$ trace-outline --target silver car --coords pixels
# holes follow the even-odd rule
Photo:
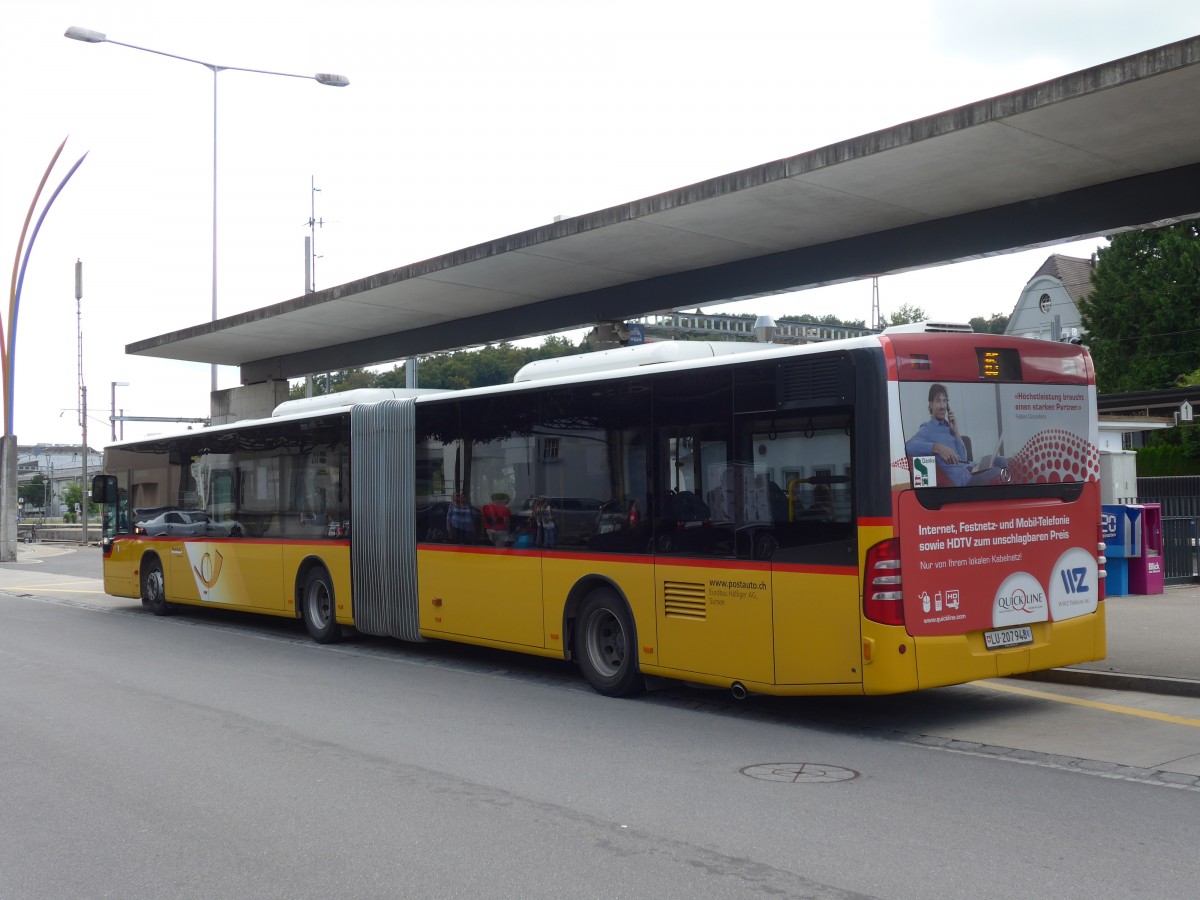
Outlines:
[[[169,510],[149,519],[134,523],[134,534],[141,536],[203,536],[209,533],[210,520],[207,514],[197,511]]]

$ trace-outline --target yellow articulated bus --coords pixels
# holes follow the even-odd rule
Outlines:
[[[1087,350],[1072,345],[983,334],[893,330],[877,335],[809,346],[656,343],[530,365],[510,385],[453,392],[356,392],[282,404],[272,417],[111,446],[91,491],[103,508],[105,589],[165,615],[177,606],[201,605],[298,618],[317,642],[337,641],[344,629],[409,641],[449,640],[577,661],[585,679],[602,695],[628,695],[643,689],[646,675],[773,695],[894,693],[1012,674],[1105,657],[1095,381]]]

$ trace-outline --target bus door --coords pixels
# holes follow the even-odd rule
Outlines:
[[[100,505],[105,550],[103,571],[105,592],[114,596],[135,597],[140,596],[140,586],[137,574],[138,567],[134,543],[128,540],[131,530],[129,496],[129,474],[126,469],[114,474],[110,473],[94,475],[92,483],[92,499]]]
[[[738,423],[742,441],[753,459],[755,484],[766,483],[769,496],[769,530],[761,529],[752,550],[757,558],[769,559],[772,565],[772,615],[776,684],[841,684],[861,682],[859,578],[857,555],[857,519],[851,457],[851,413],[846,410],[771,416],[747,416]]]
[[[196,602],[202,599],[199,581],[195,569],[201,567],[206,545],[203,511],[198,509],[176,509],[163,514],[163,533],[170,539],[165,548],[164,565],[165,582],[169,600]]]
[[[422,406],[417,411],[416,456],[422,461],[414,491],[419,548],[420,629],[528,647],[546,646],[542,594],[542,560],[529,531],[519,532],[515,512],[536,487],[526,480],[556,448],[550,441],[535,437],[536,406],[531,411],[526,397],[510,396]],[[484,526],[483,507],[491,504],[509,507],[509,530],[490,533]]]
[[[107,470],[123,473],[120,477],[128,487],[124,510],[118,510],[117,532],[130,532],[138,539],[147,539],[136,547],[129,547],[120,542],[115,545],[115,556],[106,567],[106,576],[127,566],[133,583],[144,575],[150,555],[157,555],[162,567],[166,597],[169,601],[194,602],[199,601],[199,592],[191,570],[187,542],[196,538],[196,526],[192,517],[203,512],[195,486],[194,457],[188,448],[169,448],[153,445],[143,448],[109,450],[106,455]]]
[[[268,516],[252,513],[260,485],[276,486],[285,481],[286,473],[280,473],[280,459],[260,459],[247,452],[236,462],[229,454],[212,454],[206,456],[204,474],[204,510],[197,516],[205,540],[190,542],[187,546],[191,576],[202,600],[209,603],[278,611],[286,608],[283,590],[281,541],[294,535],[289,518],[277,511]],[[266,506],[277,507],[280,503],[272,502]]]
[[[665,668],[764,683],[773,683],[771,563],[752,556],[756,526],[768,515],[769,499],[765,490],[754,494],[753,462],[734,458],[731,372],[727,368],[681,373],[662,378],[654,386],[655,461],[652,486],[654,562],[659,661]]]

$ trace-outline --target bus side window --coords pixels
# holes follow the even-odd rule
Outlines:
[[[738,557],[776,560],[782,562],[818,562],[841,558],[841,552],[852,553],[856,531],[855,523],[849,412],[768,417],[761,415],[739,417],[737,442],[739,457],[752,461],[754,480],[742,491],[747,500],[762,496],[751,491],[751,487],[765,486],[765,512],[760,501],[751,516],[746,501],[740,505]]]
[[[450,541],[448,514],[453,495],[460,492],[465,470],[469,479],[471,466],[463,441],[458,401],[418,404],[416,411],[416,432],[415,436],[416,476],[413,493],[415,508],[416,540],[420,542],[446,543]]]
[[[655,507],[653,511],[653,550],[655,554],[712,557],[734,556],[738,530],[735,509],[744,498],[727,499],[730,468],[738,468],[737,454],[731,442],[733,402],[733,380],[729,370],[717,368],[664,375],[655,380],[653,394],[653,418],[655,429]]]

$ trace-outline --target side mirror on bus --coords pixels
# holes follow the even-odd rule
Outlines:
[[[91,502],[99,504],[116,503],[118,498],[117,481],[116,476],[100,474],[93,477],[91,489]]]

